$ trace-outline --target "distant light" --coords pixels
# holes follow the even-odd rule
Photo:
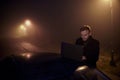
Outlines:
[[[77,68],[76,71],[79,71],[84,70],[88,68],[88,66],[81,66]]]
[[[31,21],[30,20],[26,20],[25,23],[26,26],[30,26],[31,25]]]
[[[31,56],[31,54],[27,54],[26,57],[29,59]]]
[[[28,59],[31,58],[32,54],[30,53],[22,53],[21,56]]]
[[[24,25],[21,25],[20,28],[22,31],[26,31],[26,29]]]
[[[24,25],[20,25],[19,30],[19,36],[26,36],[27,35],[26,31],[27,33],[26,27]]]

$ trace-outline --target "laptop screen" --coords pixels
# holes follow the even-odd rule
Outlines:
[[[83,50],[81,46],[68,43],[64,42],[62,42],[61,47],[61,56],[65,58],[71,59],[79,61],[81,61],[83,54]]]

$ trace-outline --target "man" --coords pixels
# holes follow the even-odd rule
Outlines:
[[[79,45],[83,47],[83,54],[82,59],[85,64],[90,67],[95,68],[96,67],[96,63],[99,57],[99,41],[95,39],[94,40],[91,34],[91,29],[89,25],[85,25],[81,27],[80,30],[80,39],[79,37],[76,41],[76,45]]]

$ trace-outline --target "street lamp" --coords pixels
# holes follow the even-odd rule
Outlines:
[[[29,19],[28,19],[26,20],[20,25],[19,26],[17,29],[17,33],[18,35],[16,36],[23,37],[27,37],[25,38],[29,37],[28,34],[31,36],[32,33],[33,35],[34,27],[32,27],[33,25]]]
[[[26,29],[24,25],[20,25],[20,29],[23,31],[26,31]]]
[[[22,23],[22,26],[21,24],[19,28],[20,34],[21,36],[25,36],[26,34],[26,28]]]
[[[31,25],[31,21],[30,20],[26,20],[25,23],[26,26],[30,26]]]
[[[31,26],[31,21],[29,20],[25,20],[25,21],[22,25],[21,24],[19,29],[20,33],[21,36],[26,36],[27,34],[27,32],[29,28],[26,26]]]
[[[114,26],[113,19],[113,7],[112,0],[107,0],[105,1],[109,1],[110,9],[110,21],[112,29],[113,29],[113,24]],[[114,60],[114,49],[112,49],[111,52],[111,56],[110,65],[112,66],[116,66],[116,64]],[[111,40],[110,44],[111,42],[111,46],[113,46],[113,42]],[[112,36],[114,36],[113,34]]]

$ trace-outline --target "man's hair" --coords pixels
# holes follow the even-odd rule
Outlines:
[[[80,27],[80,32],[84,31],[85,30],[89,30],[87,31],[91,32],[91,27],[88,25],[84,25]]]

